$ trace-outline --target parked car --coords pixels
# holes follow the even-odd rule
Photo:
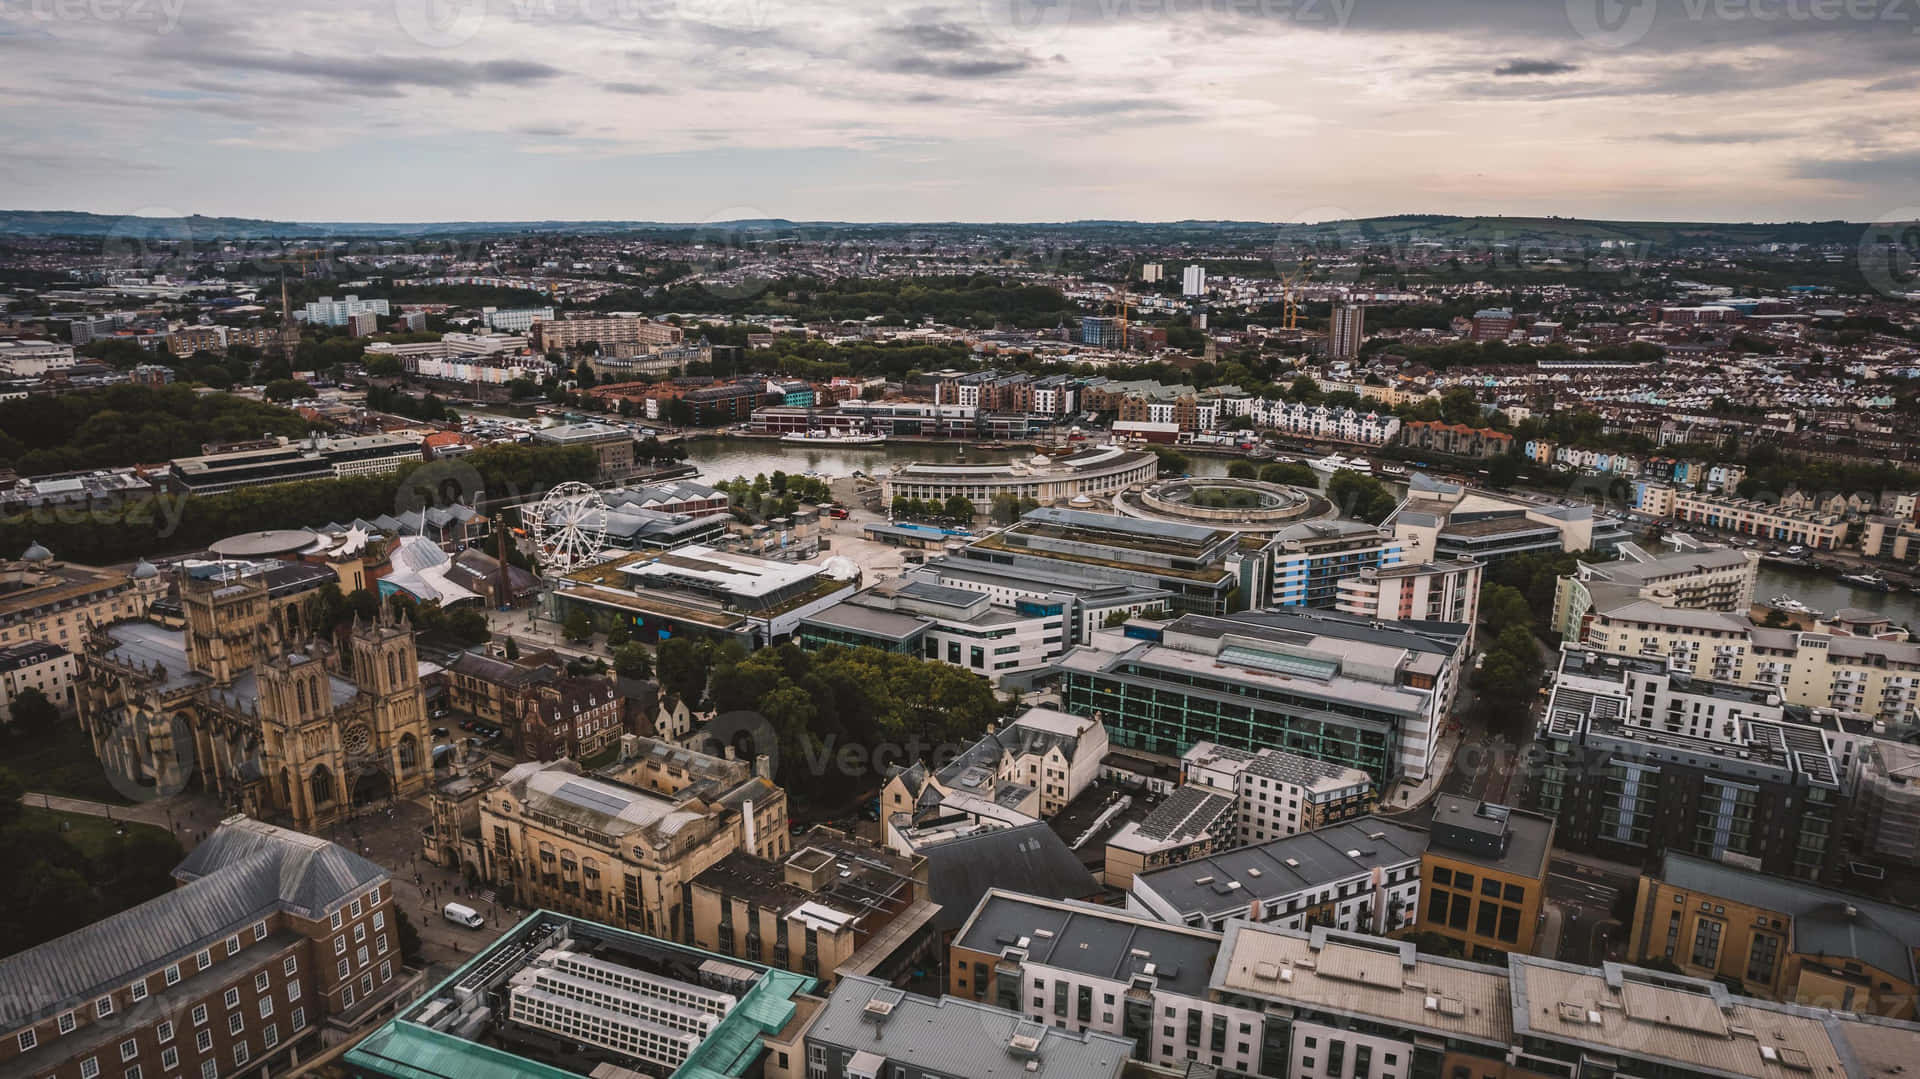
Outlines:
[[[431,729],[431,735],[436,738],[447,738],[451,735],[448,728],[444,726],[437,726]]]

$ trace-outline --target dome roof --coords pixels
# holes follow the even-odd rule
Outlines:
[[[136,580],[147,580],[159,576],[159,570],[149,561],[142,559],[133,568],[130,576]]]
[[[45,562],[52,561],[54,557],[52,552],[40,543],[36,542],[27,548],[21,557],[26,562]]]

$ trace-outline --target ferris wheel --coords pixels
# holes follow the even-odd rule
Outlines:
[[[543,569],[555,573],[568,572],[596,558],[605,546],[608,508],[598,491],[585,483],[570,481],[554,486],[530,513],[529,528],[535,543],[535,557]]]

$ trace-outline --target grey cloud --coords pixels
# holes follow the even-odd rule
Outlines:
[[[1507,61],[1494,69],[1493,74],[1499,77],[1532,76],[1545,76],[1569,73],[1579,70],[1579,65],[1552,60],[1515,58]]]
[[[603,89],[617,93],[631,95],[655,95],[667,93],[665,88],[656,84],[625,81],[614,81],[601,84]]]
[[[910,56],[897,58],[887,65],[889,70],[902,74],[925,75],[962,80],[992,78],[1018,73],[1033,66],[1034,61],[1027,57],[1004,59],[943,59],[927,56]]]
[[[1803,179],[1844,182],[1863,186],[1890,185],[1902,187],[1910,185],[1914,176],[1920,174],[1920,150],[1904,150],[1849,158],[1802,159],[1793,168],[1794,175]]]
[[[524,86],[559,76],[559,69],[540,62],[517,59],[470,61],[431,57],[356,57],[312,54],[298,52],[277,54],[199,49],[185,43],[169,44],[155,50],[166,57],[213,67],[320,79],[368,93],[391,93],[403,86],[463,90],[485,85]]]
[[[1737,131],[1709,131],[1705,132],[1671,132],[1655,133],[1644,137],[1657,141],[1683,145],[1747,145],[1780,141],[1790,137],[1786,132]]]

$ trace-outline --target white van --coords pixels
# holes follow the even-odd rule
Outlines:
[[[475,929],[483,927],[485,923],[484,918],[475,910],[462,904],[449,902],[443,909],[443,915],[447,920],[456,924]]]

